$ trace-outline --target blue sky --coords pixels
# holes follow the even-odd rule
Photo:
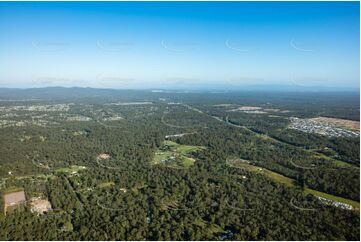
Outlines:
[[[0,2],[0,67],[0,87],[82,86],[112,88],[235,88],[252,85],[262,85],[267,86],[286,85],[302,87],[329,87],[359,89],[360,54],[359,43],[359,2],[155,2],[64,2],[22,2],[18,3]]]

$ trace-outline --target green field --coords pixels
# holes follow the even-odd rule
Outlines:
[[[84,169],[87,169],[83,166],[71,165],[73,166],[61,168],[55,170],[55,172],[64,173],[76,173]]]
[[[258,172],[256,173],[262,174],[277,182],[284,184],[291,187],[297,186],[295,180],[277,173],[264,168],[259,167],[251,164],[247,161],[240,159],[230,159],[228,160],[227,161],[227,165],[234,167],[243,169],[247,171],[254,172]],[[358,211],[360,206],[359,202],[341,197],[332,195],[327,193],[325,193],[308,188],[305,188],[304,191],[306,193],[311,194],[317,197],[320,197],[328,199],[337,202],[348,204],[352,206]]]
[[[183,155],[186,155],[192,152],[198,151],[202,149],[205,149],[205,147],[199,146],[184,145],[176,144],[178,143],[171,141],[167,140],[163,142],[163,145],[169,146],[171,150],[173,150]]]
[[[352,200],[340,197],[325,193],[308,188],[305,188],[305,192],[313,195],[316,196],[328,199],[334,201],[343,203],[348,204],[352,206],[356,209],[359,210],[360,205],[359,202]]]
[[[348,163],[347,162],[332,158],[328,156],[321,153],[317,153],[313,156],[317,159],[324,159],[331,162],[334,166],[338,167],[347,168],[357,168],[353,165]]]
[[[240,159],[229,159],[231,160],[227,160],[227,164],[230,166],[243,169],[251,172],[255,172],[261,174],[262,174],[280,183],[282,183],[288,186],[294,186],[294,180],[272,171],[268,170],[264,168],[253,165],[251,165],[248,161]]]
[[[176,143],[172,141],[165,140],[162,145],[157,151],[151,163],[155,165],[160,164],[173,168],[187,168],[191,167],[194,163],[195,159],[191,157],[191,153],[199,151],[206,148],[199,146],[181,145]]]
[[[113,186],[116,184],[113,182],[105,182],[98,184],[97,187],[100,188],[104,188]]]

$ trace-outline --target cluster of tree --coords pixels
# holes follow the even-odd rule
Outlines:
[[[0,178],[7,180],[2,185],[2,190],[12,187],[24,187],[28,198],[41,193],[50,200],[54,210],[45,215],[38,216],[32,213],[27,205],[13,211],[6,216],[0,215],[0,240],[246,240],[358,240],[360,236],[359,229],[359,213],[324,205],[315,196],[307,195],[299,188],[287,187],[260,174],[228,166],[227,157],[234,156],[254,162],[258,165],[295,179],[300,183],[318,190],[357,200],[359,196],[359,174],[354,164],[348,164],[351,169],[341,169],[333,156],[322,148],[326,146],[353,161],[358,161],[356,154],[344,152],[348,143],[359,148],[359,142],[352,140],[330,139],[298,133],[286,138],[282,134],[282,128],[287,123],[281,118],[249,118],[221,110],[212,103],[241,102],[238,96],[216,95],[215,101],[202,95],[180,94],[175,99],[192,100],[191,105],[200,109],[203,113],[178,105],[166,105],[161,102],[147,106],[116,106],[111,111],[125,116],[124,120],[105,122],[109,126],[94,122],[64,122],[58,127],[39,128],[35,126],[20,128],[5,128],[0,134],[0,147],[1,161]],[[161,146],[165,135],[191,133],[172,140],[182,144],[203,146],[207,148],[192,155],[196,158],[195,165],[187,169],[174,169],[151,164],[155,151]],[[75,106],[71,112],[97,116],[92,110],[103,108],[99,99],[92,107]],[[83,165],[87,168],[76,173],[55,171],[71,165]],[[248,96],[244,103],[249,105],[253,102],[259,105],[266,103],[264,99]],[[112,157],[108,160],[97,161],[96,156],[105,152]],[[227,115],[232,123],[248,127],[241,128],[227,124]],[[13,179],[7,170],[13,171],[15,177],[23,176],[21,179]],[[282,103],[285,99],[272,98],[272,102]],[[157,101],[160,94],[154,94],[150,100]],[[19,141],[25,135],[33,137],[27,140]],[[45,141],[34,138],[44,135]]]

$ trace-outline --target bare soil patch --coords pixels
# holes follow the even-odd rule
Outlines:
[[[251,106],[242,106],[235,109],[229,110],[230,111],[252,111],[259,110],[263,109],[261,107]]]
[[[98,157],[100,159],[105,160],[110,158],[110,155],[105,153],[101,153],[103,154],[99,154]]]
[[[358,121],[349,120],[336,118],[322,117],[319,117],[311,119],[312,120],[323,123],[327,123],[346,128],[354,130],[360,130],[360,122]]]
[[[32,198],[30,203],[31,207],[31,212],[35,212],[39,214],[43,214],[46,213],[52,209],[50,202],[48,200],[39,198]]]

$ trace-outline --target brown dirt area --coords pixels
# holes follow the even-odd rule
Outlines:
[[[37,198],[32,198],[31,201],[30,206],[31,204],[31,211],[39,214],[43,214],[47,212],[52,209],[50,202],[48,200]]]
[[[261,107],[253,106],[241,106],[239,107],[231,110],[227,110],[231,112],[238,111],[252,111],[259,110],[263,109]]]
[[[317,117],[317,118],[310,119],[312,120],[325,123],[329,123],[338,126],[354,130],[360,130],[360,122],[358,121],[349,120],[336,118],[321,117]]]
[[[103,154],[99,154],[98,157],[98,158],[103,160],[111,158],[110,157],[110,155],[105,153],[101,153]]]
[[[5,194],[4,197],[4,201],[6,206],[10,206],[18,204],[25,201],[25,195],[24,191],[20,191],[18,192],[14,192]]]

